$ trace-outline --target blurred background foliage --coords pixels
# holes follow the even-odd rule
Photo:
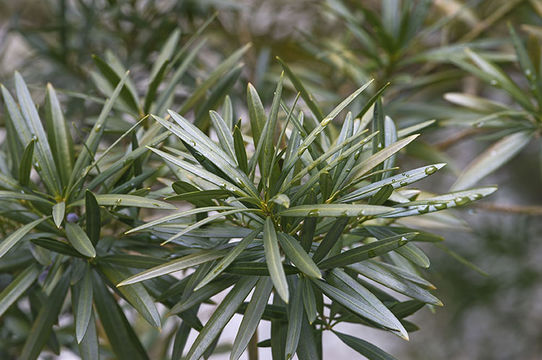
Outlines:
[[[376,80],[359,106],[386,84],[384,95],[386,113],[402,128],[417,125],[425,128],[421,141],[409,147],[404,163],[421,164],[420,160],[446,161],[448,174],[437,183],[425,180],[436,191],[447,191],[456,182],[461,171],[487,149],[512,134],[529,134],[514,142],[514,157],[501,157],[495,173],[472,180],[478,184],[500,184],[500,190],[490,203],[485,202],[462,216],[473,231],[442,231],[450,248],[488,273],[484,277],[443,251],[429,250],[439,295],[447,307],[417,315],[424,324],[409,344],[398,343],[394,352],[399,358],[510,359],[537,359],[541,352],[542,309],[537,301],[542,291],[540,218],[542,214],[540,125],[542,121],[541,83],[542,61],[542,3],[537,0],[438,0],[400,1],[308,0],[294,1],[222,0],[150,1],[80,0],[0,1],[0,82],[10,84],[15,68],[23,74],[32,91],[45,82],[53,83],[73,119],[83,119],[101,107],[99,99],[108,96],[94,74],[100,69],[100,60],[92,56],[106,54],[105,63],[119,62],[130,71],[136,93],[144,100],[159,52],[171,38],[175,52],[186,45],[188,50],[201,45],[176,88],[174,99],[168,100],[174,109],[182,108],[190,94],[226,57],[250,42],[251,46],[240,53],[245,66],[222,73],[191,111],[205,113],[219,80],[231,76],[230,95],[234,105],[245,92],[235,81],[240,77],[253,83],[265,103],[270,103],[275,83],[283,67],[274,57],[279,56],[303,82],[320,104],[335,104],[371,78]],[[120,118],[115,131],[125,131],[131,124]],[[135,120],[146,104],[136,102],[132,115]],[[293,98],[297,91],[290,82],[284,84]],[[208,23],[200,35],[197,31]]]

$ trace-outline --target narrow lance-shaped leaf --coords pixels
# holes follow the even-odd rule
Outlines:
[[[99,346],[97,333],[96,326],[96,322],[95,317],[93,312],[91,312],[91,316],[87,330],[85,333],[85,335],[81,341],[78,346],[80,355],[83,360],[99,360]]]
[[[185,102],[184,102],[179,111],[180,114],[184,114],[194,106],[198,102],[200,98],[204,96],[209,88],[219,80],[224,73],[233,67],[242,56],[251,46],[251,44],[247,44],[241,48],[236,51],[215,68],[215,69],[203,83],[201,83]]]
[[[287,283],[278,244],[277,234],[271,217],[267,217],[264,227],[264,233],[263,238],[266,261],[269,272],[275,288],[277,292],[284,302],[288,303],[289,297],[288,285]]]
[[[261,134],[265,125],[266,121],[266,117],[264,108],[256,89],[249,83],[247,87],[247,99],[249,114],[252,135],[255,147],[257,147],[260,141]]]
[[[263,143],[262,149],[259,155],[260,159],[259,163],[262,176],[262,180],[269,181],[271,177],[270,175],[272,170],[272,161],[274,153],[274,139],[277,126],[278,113],[280,108],[280,103],[282,95],[283,81],[283,73],[280,78],[274,93],[273,101],[268,119],[262,133]]]
[[[86,221],[86,232],[93,245],[95,245],[98,243],[100,235],[101,225],[101,218],[100,209],[98,203],[94,194],[90,190],[86,190],[85,195]]]
[[[260,229],[255,230],[245,237],[222,259],[216,265],[201,281],[194,290],[196,291],[210,282],[223,272],[252,242],[261,231],[261,227]]]
[[[94,196],[99,206],[122,206],[135,207],[156,209],[173,210],[177,208],[173,205],[163,201],[148,198],[140,196],[123,194],[98,194]],[[82,199],[70,204],[73,206],[78,206],[82,205],[86,201]]]
[[[391,185],[394,189],[406,186],[433,174],[445,166],[445,162],[436,164],[430,165],[407,171],[402,173],[382,180],[377,182],[374,182],[358,189],[338,199],[339,202],[352,202],[367,198],[375,194],[378,190],[387,185]]]
[[[0,258],[2,257],[15,245],[28,233],[35,227],[42,222],[48,218],[40,218],[29,223],[21,227],[12,233],[0,243]]]
[[[30,132],[32,137],[36,137],[37,142],[36,147],[36,159],[39,165],[39,172],[43,181],[51,192],[56,195],[60,195],[61,191],[61,184],[59,174],[56,167],[51,149],[44,129],[35,106],[25,82],[20,74],[16,71],[15,76],[15,81],[17,96],[20,106],[21,112],[27,128]]]
[[[61,225],[64,219],[66,206],[65,202],[59,202],[53,206],[52,213],[53,220],[58,229]]]
[[[93,295],[92,276],[90,268],[88,266],[83,277],[79,282],[75,284],[72,290],[72,301],[75,313],[75,330],[77,343],[81,343],[85,335],[90,323],[92,312]]]
[[[23,186],[28,186],[30,181],[30,177],[32,166],[34,151],[34,147],[35,141],[33,138],[28,144],[25,149],[21,158],[19,169],[19,183]]]
[[[304,315],[302,294],[303,290],[300,281],[297,281],[292,297],[292,301],[288,305],[288,321],[287,334],[285,348],[285,359],[292,359],[297,349],[302,327],[302,323]]]
[[[24,346],[20,355],[20,359],[27,360],[32,360],[37,359],[48,340],[52,332],[53,325],[58,321],[58,317],[66,296],[69,284],[69,278],[68,274],[64,274],[53,289],[48,297],[44,302],[38,314],[26,339]]]
[[[501,167],[523,149],[532,140],[532,134],[528,132],[517,132],[501,139],[486,150],[470,163],[453,185],[451,190],[461,190],[470,187],[489,174]]]
[[[117,284],[118,287],[135,283],[161,276],[211,261],[222,257],[227,254],[228,250],[206,250],[191,254],[150,269],[130,277]]]
[[[296,89],[296,90],[300,92],[301,96],[307,105],[319,122],[324,118],[322,111],[315,101],[312,94],[305,88],[301,81],[281,58],[277,57],[277,59],[286,73],[289,78]]]
[[[77,159],[70,177],[70,182],[69,180],[70,187],[75,183],[82,174],[83,169],[89,164],[95,153],[102,136],[107,120],[115,102],[124,86],[128,76],[128,71],[120,81],[109,99],[105,103],[101,111],[99,116],[89,134],[86,140],[82,150]]]
[[[336,107],[321,121],[317,127],[315,127],[307,137],[305,137],[297,152],[297,156],[293,159],[300,157],[308,148],[314,141],[321,132],[328,126],[331,121],[353,101],[371,84],[373,79],[358,89],[344,100]]]
[[[308,276],[315,278],[321,278],[322,276],[320,271],[317,266],[312,259],[302,247],[298,240],[287,234],[279,232],[278,237],[281,247],[291,262],[299,269]]]
[[[35,281],[40,273],[39,267],[35,265],[32,265],[26,268],[11,281],[0,293],[0,318],[18,299]]]
[[[73,141],[66,122],[63,115],[56,93],[52,85],[48,83],[47,87],[46,102],[46,118],[49,141],[51,145],[56,164],[59,170],[61,180],[63,185],[67,185],[72,171],[74,159],[74,154]]]
[[[248,306],[245,312],[234,341],[230,355],[230,360],[238,360],[245,350],[257,328],[269,299],[273,287],[273,283],[269,277],[261,277],[256,285],[255,289]]]
[[[372,155],[368,158],[357,165],[351,170],[350,174],[343,183],[347,182],[352,179],[365,175],[366,173],[380,164],[391,156],[395,154],[405,147],[419,136],[419,134],[415,134],[408,137],[404,139],[398,141]],[[338,189],[342,184],[336,184],[334,190],[334,191]]]
[[[345,334],[339,332],[333,331],[341,341],[359,353],[363,356],[370,360],[396,360],[396,358],[385,352],[376,346],[364,340]]]
[[[409,233],[390,237],[385,239],[351,249],[329,258],[319,264],[320,268],[327,269],[341,267],[381,255],[405,245],[409,240],[415,237],[417,233]]]
[[[382,215],[394,210],[392,209],[394,208],[382,206],[361,204],[359,205],[345,204],[317,204],[313,205],[301,205],[282,210],[279,214],[280,216],[293,217],[340,217],[344,216],[349,217]]]
[[[122,295],[138,312],[149,324],[160,330],[161,324],[161,319],[153,300],[145,288],[142,284],[137,283],[132,285],[119,287],[118,290]],[[102,272],[113,284],[117,284],[124,278],[129,275],[128,271],[121,267],[107,265],[102,263],[98,266]]]
[[[71,245],[80,253],[85,256],[92,258],[96,257],[96,252],[92,243],[87,235],[79,225],[72,223],[67,222],[65,226],[67,238]]]
[[[437,196],[422,200],[418,200],[407,203],[403,203],[396,206],[397,210],[389,213],[381,215],[381,217],[388,218],[402,217],[416,215],[424,214],[464,205],[482,198],[491,194],[498,189],[495,187],[484,187],[482,188],[476,188],[468,190],[454,192]]]
[[[245,277],[240,280],[229,292],[216,309],[195,340],[187,355],[187,360],[198,360],[202,356],[232,317],[255,285],[258,278],[254,277]]]
[[[134,330],[126,318],[122,310],[113,296],[107,289],[102,279],[95,273],[93,277],[93,281],[94,303],[102,325],[104,329],[112,349],[116,357],[121,360],[147,360],[148,357]]]

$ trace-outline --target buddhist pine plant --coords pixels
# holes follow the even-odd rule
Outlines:
[[[399,151],[417,138],[409,128],[397,131],[392,120],[384,115],[379,97],[373,97],[355,117],[349,112],[336,139],[327,133],[331,124],[371,83],[360,88],[319,121],[304,114],[294,102],[289,106],[282,101],[283,77],[279,81],[268,115],[255,89],[249,84],[247,96],[248,120],[234,121],[231,101],[227,97],[221,114],[211,110],[210,120],[217,142],[173,110],[164,118],[153,115],[148,128],[136,130],[146,117],[135,123],[106,149],[98,149],[112,111],[124,92],[127,76],[122,77],[82,145],[74,145],[53,86],[48,85],[43,124],[21,75],[15,74],[16,99],[2,86],[9,145],[2,158],[1,197],[7,235],[0,244],[1,268],[10,283],[0,294],[0,310],[9,325],[3,328],[6,348],[25,359],[37,358],[45,348],[58,352],[64,345],[89,360],[112,354],[121,359],[149,357],[126,315],[122,299],[146,321],[158,329],[166,322],[155,303],[160,303],[168,309],[166,315],[182,319],[174,337],[172,358],[180,358],[192,329],[200,333],[188,349],[187,359],[198,359],[213,352],[222,329],[236,312],[244,315],[231,351],[231,359],[238,359],[248,345],[260,321],[272,321],[271,339],[258,344],[271,347],[274,358],[321,358],[322,331],[332,331],[348,345],[367,357],[390,356],[366,341],[337,331],[335,325],[346,322],[383,329],[406,339],[417,326],[403,319],[427,304],[442,304],[430,291],[434,286],[420,276],[420,269],[429,267],[429,260],[416,243],[441,241],[440,237],[402,225],[400,219],[463,205],[494,192],[494,186],[441,195],[429,195],[405,187],[438,171],[444,164],[430,165],[396,174],[395,159]],[[204,326],[198,318],[198,307],[223,290],[227,293]],[[187,202],[195,206],[148,222],[142,208],[175,210],[171,202]],[[401,302],[386,292],[385,287],[412,298]],[[318,106],[305,91],[301,92],[312,108]],[[166,161],[167,168],[155,161],[154,154]],[[168,187],[151,190],[158,180]],[[179,141],[166,142],[171,132]],[[13,323],[28,324],[22,330]],[[292,81],[302,87],[290,71]],[[171,173],[177,180],[163,178]],[[29,303],[30,313],[22,311]],[[178,277],[179,270],[190,270]]]

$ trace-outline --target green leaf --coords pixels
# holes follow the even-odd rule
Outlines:
[[[268,269],[275,288],[279,295],[285,303],[288,303],[289,296],[288,287],[279,249],[276,231],[271,217],[267,217],[264,227],[263,239],[265,256]]]
[[[96,251],[92,243],[87,235],[79,225],[72,223],[67,222],[65,225],[66,235],[71,245],[80,253],[85,256],[92,258],[96,257]]]
[[[233,181],[242,188],[246,189],[254,196],[258,196],[258,192],[253,184],[248,178],[238,167],[235,161],[223,151],[209,138],[199,129],[177,113],[168,111],[172,118],[178,125],[173,124],[166,121],[155,116],[154,117],[160,124],[172,132],[191,147],[215,165],[229,177]]]
[[[429,268],[430,264],[430,260],[424,252],[413,244],[409,243],[397,249],[396,252],[413,263],[423,268]]]
[[[396,360],[396,358],[385,352],[371,343],[355,337],[335,331],[333,331],[341,341],[365,357],[370,360]]]
[[[270,276],[268,265],[265,263],[260,262],[242,261],[234,261],[229,267],[225,269],[225,272],[238,275]],[[291,275],[299,273],[298,269],[292,266],[287,264],[283,264],[283,268],[286,275]]]
[[[40,268],[36,265],[31,265],[20,272],[18,276],[13,279],[0,293],[0,317],[18,300],[35,281],[38,277],[40,273]]]
[[[340,217],[344,216],[349,217],[368,216],[372,216],[385,214],[393,210],[393,208],[381,206],[361,204],[360,205],[342,204],[315,204],[313,205],[301,205],[280,211],[278,215],[289,217]]]
[[[277,59],[290,80],[296,89],[296,90],[300,92],[301,96],[311,111],[318,121],[321,121],[324,117],[322,111],[315,101],[314,102],[313,96],[304,86],[301,81],[281,58],[277,57]]]
[[[251,232],[250,234],[245,237],[225,256],[216,265],[201,281],[195,288],[196,291],[204,286],[210,282],[223,272],[252,242],[261,232],[261,228]]]
[[[391,185],[394,189],[406,186],[410,184],[418,181],[434,173],[444,167],[447,164],[441,163],[425,166],[411,170],[402,173],[370,184],[360,188],[342,197],[337,201],[342,202],[352,202],[367,198],[375,194],[386,185]]]
[[[69,179],[72,172],[74,160],[74,154],[73,141],[66,122],[63,115],[55,90],[51,84],[47,84],[46,102],[45,106],[46,120],[49,142],[51,144],[53,153],[57,168],[59,169],[60,177],[64,186],[68,184]]]
[[[465,51],[467,55],[475,65],[467,64],[466,62],[456,61],[456,64],[466,70],[481,78],[492,85],[497,85],[511,95],[521,106],[530,111],[535,111],[535,109],[529,98],[525,96],[524,92],[511,80],[509,76],[495,65],[495,64],[467,48]]]
[[[278,115],[282,93],[283,83],[283,77],[282,73],[275,90],[272,104],[269,116],[264,127],[261,135],[263,139],[261,150],[259,154],[259,161],[262,180],[269,181],[271,177],[272,166],[273,166],[272,162],[274,154],[274,144],[275,134],[277,130],[277,123]]]
[[[310,134],[305,137],[298,150],[296,156],[291,161],[296,161],[308,148],[320,134],[338,114],[342,111],[353,101],[371,84],[373,79],[358,89],[344,100],[336,107],[312,130]],[[284,167],[288,168],[288,164]]]
[[[118,83],[122,78],[122,72],[124,72],[124,69],[116,69],[113,64],[108,61],[106,61],[95,55],[92,56],[92,57],[97,67],[103,76],[109,83],[111,87]],[[126,82],[122,88],[120,93],[120,97],[123,101],[131,110],[135,114],[140,114],[139,101],[136,93],[134,88],[130,84],[127,77]],[[108,55],[113,54],[109,53],[105,55]]]
[[[173,57],[174,51],[178,44],[181,34],[181,29],[177,28],[173,31],[172,31],[168,38],[162,47],[156,59],[153,64],[149,78],[151,79],[151,84],[165,63]]]
[[[467,190],[453,192],[446,194],[440,195],[422,200],[419,200],[406,203],[402,203],[396,206],[397,210],[380,216],[386,218],[392,218],[401,217],[424,214],[464,205],[482,198],[491,194],[498,189],[495,187],[484,187]]]
[[[99,345],[94,314],[95,313],[91,312],[91,316],[88,327],[82,340],[78,345],[79,349],[79,354],[83,360],[99,360]]]
[[[23,117],[26,122],[26,126],[30,130],[31,136],[36,138],[37,142],[36,147],[36,158],[40,168],[39,172],[43,181],[51,192],[56,195],[61,195],[61,184],[58,171],[54,161],[53,155],[44,129],[35,106],[25,82],[20,74],[16,71],[15,76],[15,81],[17,96]]]
[[[40,218],[29,223],[19,228],[3,240],[0,244],[0,258],[2,257],[14,246],[28,233],[35,227],[42,222],[48,218]]]
[[[219,139],[219,143],[222,148],[232,159],[236,159],[234,148],[234,141],[232,133],[225,121],[222,118],[216,111],[210,111],[209,114],[215,130]]]
[[[234,126],[233,136],[234,140],[234,144],[235,156],[241,170],[246,173],[248,172],[248,164],[246,151],[244,142],[242,134],[238,125]]]
[[[118,283],[130,273],[120,267],[107,265],[100,262],[99,268],[102,273],[115,285],[117,286],[118,290],[122,295],[138,312],[149,324],[160,330],[161,324],[160,316],[153,300],[143,285],[139,283],[127,286],[118,287]]]
[[[322,277],[321,273],[317,266],[312,259],[302,247],[298,240],[288,234],[283,233],[279,231],[278,237],[281,247],[290,261],[302,272],[308,276],[318,279]]]
[[[404,139],[398,141],[386,147],[372,155],[368,158],[357,165],[352,169],[350,174],[346,179],[347,182],[350,179],[360,177],[364,175],[369,171],[377,166],[398,152],[418,137],[420,135],[416,134],[408,137]]]
[[[178,209],[173,205],[163,201],[147,198],[140,196],[131,195],[123,194],[98,194],[94,196],[99,206],[121,206],[158,209],[169,210],[173,210]],[[71,204],[73,206],[79,206],[83,204],[85,200],[81,199]]]
[[[214,85],[217,81],[221,79],[222,75],[236,65],[237,62],[243,55],[251,46],[251,44],[247,44],[241,48],[236,51],[216,67],[214,71],[192,92],[188,99],[184,102],[179,111],[180,114],[184,114],[194,106],[206,93],[208,89]]]
[[[55,204],[52,209],[52,214],[53,220],[58,229],[60,227],[64,219],[66,206],[65,202],[60,202],[56,204]]]
[[[287,360],[292,358],[296,352],[301,332],[303,317],[304,319],[303,301],[302,296],[303,290],[301,285],[298,280],[291,301],[288,305],[288,323],[285,350],[285,357]]]
[[[153,268],[132,276],[124,280],[117,284],[117,287],[128,285],[168,274],[214,260],[222,257],[228,253],[228,250],[205,250],[192,254],[188,255]]]
[[[401,272],[399,267],[397,272],[394,272],[397,268],[391,265],[374,261],[365,261],[349,266],[349,268],[366,277],[381,284],[386,287],[405,295],[423,302],[439,306],[443,306],[442,302],[426,290],[417,285],[414,284],[406,279],[399,277],[406,271]]]
[[[318,246],[313,256],[313,260],[317,263],[326,257],[330,251],[335,245],[339,240],[345,228],[349,221],[348,217],[339,217],[333,224],[331,228],[327,233],[324,238]],[[312,245],[312,239],[311,242]]]
[[[101,225],[101,218],[100,209],[97,201],[95,195],[91,191],[87,189],[85,193],[86,222],[86,232],[93,245],[96,245],[98,242],[100,237]]]
[[[238,213],[244,213],[246,214],[251,212],[260,211],[259,209],[252,209],[242,208],[240,209],[236,209],[222,212],[218,212],[218,213],[207,217],[203,219],[188,226],[173,236],[169,238],[160,245],[163,245],[177,239],[195,230],[206,224],[222,217]]]
[[[169,154],[157,149],[149,148],[150,150],[158,155],[164,159],[178,166],[184,170],[189,172],[199,178],[205,179],[207,181],[230,192],[243,196],[248,196],[250,195],[236,185],[200,167],[194,165],[185,161],[179,159]]]
[[[210,283],[191,293],[186,299],[182,299],[173,306],[171,308],[167,313],[166,316],[170,316],[176,314],[184,312],[195,306],[207,301],[217,294],[223,291],[238,282],[239,278],[234,276],[224,277],[216,281]]]
[[[239,329],[234,341],[230,355],[230,360],[238,360],[244,352],[257,328],[269,299],[273,287],[273,283],[269,277],[261,277],[258,281],[248,306],[244,313]]]
[[[30,181],[30,177],[32,166],[34,151],[34,145],[35,141],[33,138],[28,144],[25,149],[21,158],[19,168],[19,183],[23,186],[28,186]]]
[[[202,213],[212,211],[231,210],[236,208],[229,206],[210,206],[208,207],[201,207],[181,212],[173,214],[160,218],[137,227],[127,231],[126,234],[128,234],[139,231],[177,219],[188,216]]]
[[[90,269],[87,265],[83,278],[72,287],[72,303],[74,307],[75,327],[76,338],[78,345],[82,342],[90,323],[92,312],[93,295],[92,278],[92,274]]]
[[[48,200],[44,197],[36,196],[38,195],[27,194],[19,192],[11,191],[0,190],[0,200],[25,200],[39,202],[51,205],[53,205],[53,203]]]
[[[475,184],[481,179],[499,168],[511,159],[524,148],[525,148],[532,138],[532,134],[528,132],[517,132],[501,139],[486,150],[470,163],[452,186],[451,190],[462,190]]]
[[[147,360],[148,357],[134,330],[126,318],[122,310],[113,296],[107,289],[102,279],[95,273],[93,279],[94,303],[102,325],[116,358],[120,360]]]
[[[230,193],[224,190],[218,189],[214,189],[212,190],[198,190],[189,192],[185,192],[181,194],[172,196],[166,198],[166,200],[171,201],[186,201],[192,203],[196,205],[197,202],[202,202],[211,204],[207,206],[211,206],[214,204],[209,200],[214,199],[224,199],[230,196]]]
[[[230,291],[218,306],[208,321],[198,335],[193,344],[186,357],[187,360],[199,360],[232,317],[248,295],[257,282],[258,278],[254,277],[245,277],[240,280]]]
[[[20,354],[20,359],[25,360],[32,360],[37,359],[50,337],[53,330],[52,327],[56,323],[66,296],[69,285],[69,277],[66,272],[61,278],[43,303],[39,312],[25,341],[24,346]]]
[[[256,148],[260,141],[261,134],[267,120],[264,107],[256,90],[251,83],[248,83],[247,88],[247,99],[249,114],[251,129],[254,145]]]
[[[301,281],[301,285],[303,289],[303,301],[304,307],[306,314],[307,319],[311,325],[314,322],[317,316],[317,309],[314,291],[313,287],[309,279],[303,278]]]
[[[328,269],[342,267],[375,257],[396,249],[406,244],[411,239],[415,237],[418,233],[410,233],[393,236],[379,241],[377,241],[351,249],[329,258],[320,263],[319,267],[323,269]]]
[[[385,305],[371,292],[364,287],[358,282],[343,271],[339,269],[335,269],[330,272],[327,279],[332,285],[340,288],[347,296],[354,300],[356,305],[353,309],[350,303],[344,302],[341,304],[349,309],[389,330],[404,339],[408,341],[408,334],[401,323]],[[345,299],[334,299],[339,302]],[[358,311],[363,308],[363,312]]]
[[[119,82],[110,98],[105,103],[85,142],[83,149],[78,156],[71,174],[69,184],[69,189],[82,176],[83,169],[91,162],[97,149],[105,128],[106,122],[113,107],[128,77],[128,73],[126,73]]]
[[[71,246],[65,242],[51,239],[43,238],[37,239],[31,239],[31,242],[39,246],[52,251],[72,257],[86,258],[78,252]]]
[[[201,49],[205,44],[205,40],[203,40],[191,50],[188,54],[183,60],[181,64],[177,67],[165,89],[161,93],[156,103],[156,106],[152,107],[153,112],[162,115],[170,106],[175,92],[175,88],[191,65],[194,60]],[[185,45],[177,55],[181,55],[188,47]],[[176,63],[175,59],[172,61],[172,65]]]

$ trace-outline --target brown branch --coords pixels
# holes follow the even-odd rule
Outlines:
[[[491,203],[475,203],[474,206],[481,209],[488,210],[486,211],[500,212],[512,214],[523,214],[535,216],[542,216],[542,206],[530,206],[510,205],[506,205]]]

